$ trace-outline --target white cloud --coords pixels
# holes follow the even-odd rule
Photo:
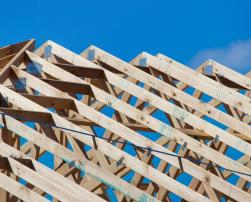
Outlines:
[[[242,40],[231,43],[229,46],[221,48],[215,48],[202,50],[195,55],[189,62],[189,66],[192,67],[196,68],[205,61],[209,59],[212,59],[237,71],[243,73],[245,73],[251,70],[251,39],[247,39],[249,40]]]

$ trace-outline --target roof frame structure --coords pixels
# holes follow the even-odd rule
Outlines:
[[[250,197],[251,165],[250,161],[251,151],[251,128],[250,124],[251,88],[251,74],[242,75],[212,60],[207,61],[195,71],[162,54],[154,56],[144,52],[128,63],[92,45],[79,55],[51,41],[46,42],[34,51],[36,41],[32,39],[21,43],[0,48],[0,89],[1,99],[0,114],[1,135],[0,150],[2,170],[0,177],[0,192],[1,202],[21,199],[27,201],[47,201],[49,197],[56,201],[95,201],[112,200],[109,196],[110,191],[118,201],[171,201],[171,192],[186,201],[219,201],[223,198],[236,201],[248,201]],[[234,149],[243,155],[237,160],[231,158],[226,151],[230,149]],[[52,164],[50,168],[44,166],[40,159],[50,153]],[[185,174],[192,180],[186,185],[177,178]],[[236,176],[239,180],[234,184],[229,182],[230,176]],[[161,112],[165,118],[156,117],[155,113]],[[202,100],[204,95],[211,97],[209,101]],[[143,133],[152,133],[153,139]],[[194,90],[192,94],[187,92],[189,88]],[[207,116],[216,122],[208,121]],[[224,105],[225,111],[218,107]]]

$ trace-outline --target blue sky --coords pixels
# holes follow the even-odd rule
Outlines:
[[[102,48],[128,61],[142,51],[146,51],[154,54],[161,52],[184,63],[195,66],[201,63],[204,59],[212,58],[231,66],[243,73],[250,69],[251,62],[247,60],[251,57],[251,28],[250,24],[251,20],[251,1],[247,0],[229,0],[225,1],[213,0],[179,0],[175,1],[163,0],[127,0],[121,1],[115,0],[105,1],[101,0],[77,1],[62,0],[58,1],[40,0],[27,0],[25,1],[2,1],[0,11],[0,45],[4,45],[20,41],[31,38],[37,38],[38,45],[49,39],[57,42],[79,53],[88,46],[92,44]]]
[[[166,0],[126,0],[122,1],[114,0],[107,1],[101,0],[76,1],[64,0],[56,1],[42,0],[31,0],[19,1],[2,1],[0,9],[0,46],[2,46],[33,38],[37,39],[37,46],[49,39],[54,41],[78,53],[82,52],[86,48],[90,45],[95,45],[123,59],[129,61],[141,52],[144,51],[154,54],[161,52],[181,62],[189,65],[195,67],[207,59],[211,58],[230,66],[240,72],[244,73],[251,69],[251,1],[247,0],[221,0],[178,0],[174,1]],[[44,159],[48,160],[49,156]]]

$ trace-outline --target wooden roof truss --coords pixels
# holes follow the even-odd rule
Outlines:
[[[183,201],[219,201],[223,199],[231,201],[250,201],[251,195],[251,143],[251,73],[243,75],[209,59],[197,69],[193,70],[162,54],[154,56],[144,52],[128,63],[92,45],[79,55],[51,41],[46,42],[35,50],[35,39],[24,42],[0,48],[0,132],[0,201],[49,201],[110,201],[115,198],[119,201],[172,201],[172,194],[178,195]],[[233,151],[239,152],[239,159],[231,155]],[[186,181],[182,177],[186,176]]]

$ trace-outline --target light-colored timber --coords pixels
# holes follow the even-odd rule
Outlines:
[[[159,201],[251,201],[251,72],[243,75],[213,60],[206,61],[194,70],[162,54],[153,55],[143,52],[128,63],[101,49],[91,45],[79,55],[52,41],[47,41],[39,47],[35,48],[35,39],[0,48],[0,202],[21,201],[119,201],[123,202],[130,201],[148,202]],[[238,154],[238,159],[233,153]]]

